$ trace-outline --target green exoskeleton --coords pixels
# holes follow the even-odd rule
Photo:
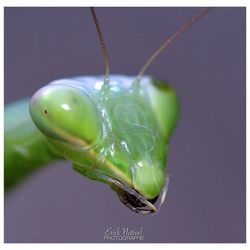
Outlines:
[[[137,213],[153,213],[157,212],[165,197],[168,185],[168,178],[166,170],[166,161],[170,137],[176,125],[179,114],[179,104],[177,96],[173,88],[164,81],[144,74],[145,71],[166,46],[187,29],[196,21],[207,14],[213,8],[207,8],[199,15],[194,17],[183,26],[161,45],[146,62],[137,76],[109,75],[109,57],[94,9],[90,8],[92,14],[103,51],[106,67],[106,76],[83,76],[57,80],[40,89],[32,96],[31,100],[23,100],[8,106],[5,110],[5,186],[6,190],[15,185],[20,179],[41,166],[53,160],[64,158],[72,161],[74,170],[91,179],[109,184],[117,194],[122,203]]]

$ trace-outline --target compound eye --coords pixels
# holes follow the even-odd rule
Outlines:
[[[81,91],[72,87],[60,85],[49,85],[37,91],[33,96],[30,103],[30,110],[31,116],[35,124],[44,134],[52,139],[55,139],[70,143],[82,147],[88,147],[98,140],[101,134],[101,124],[98,111],[95,104],[88,95]]]

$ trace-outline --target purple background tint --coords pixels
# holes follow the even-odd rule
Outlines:
[[[114,192],[106,185],[92,181],[72,171],[70,162],[59,162],[43,169],[7,196],[5,200],[5,242],[103,242],[104,233],[109,226],[116,228],[126,226],[132,229],[144,228],[144,242],[245,242],[245,193],[245,34],[245,8],[217,8],[174,42],[149,69],[148,73],[168,80],[176,89],[181,101],[181,118],[171,141],[168,162],[168,173],[172,175],[167,200],[157,216],[145,216],[134,214],[119,202]],[[83,8],[5,8],[5,103],[10,102],[26,96],[30,96],[39,88],[52,80],[68,76],[104,73],[104,63],[89,9]],[[136,74],[144,61],[166,36],[173,32],[190,17],[200,12],[201,8],[103,8],[97,10],[111,59],[111,73]]]

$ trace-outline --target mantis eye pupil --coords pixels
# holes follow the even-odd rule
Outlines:
[[[44,112],[46,115],[48,113],[46,109],[45,108]]]

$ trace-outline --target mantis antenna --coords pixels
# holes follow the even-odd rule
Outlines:
[[[173,34],[163,42],[149,58],[145,63],[141,69],[139,73],[136,78],[136,82],[139,83],[142,76],[145,72],[147,69],[152,63],[161,53],[167,46],[181,34],[185,31],[193,24],[206,15],[215,7],[210,7],[208,8],[207,8],[197,16],[194,16],[180,28]]]
[[[102,34],[97,17],[95,12],[94,7],[90,7],[91,13],[95,24],[96,30],[97,31],[100,42],[102,49],[103,54],[105,62],[106,70],[105,78],[104,83],[109,83],[109,74],[110,62],[108,52],[106,47],[105,44]]]

